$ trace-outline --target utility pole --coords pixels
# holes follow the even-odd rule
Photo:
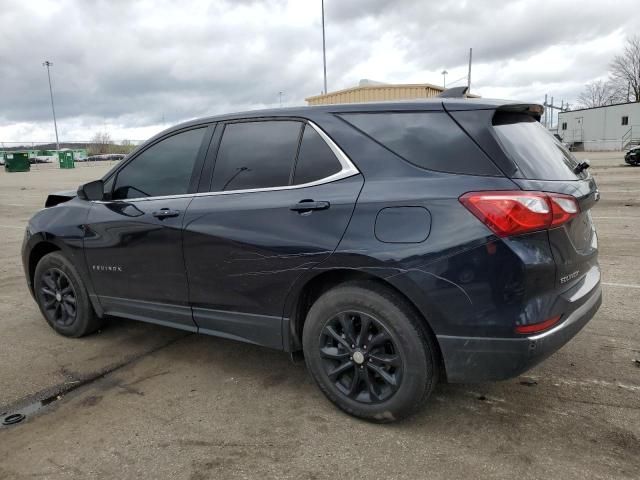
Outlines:
[[[443,89],[446,89],[446,76],[448,73],[448,71],[446,69],[441,72],[441,73],[443,76]]]
[[[279,107],[282,108],[282,97],[283,93],[281,90],[279,93]]]
[[[468,75],[468,81],[467,88],[468,86],[467,94],[468,96],[471,92],[471,77],[472,57],[472,48],[470,48],[469,51],[469,56]]]
[[[565,103],[563,99],[560,106],[554,105],[554,99],[555,98],[551,97],[551,102],[549,103],[547,94],[545,94],[544,107],[544,126],[551,129],[553,128],[554,116],[554,110],[558,110],[560,112],[565,112],[569,110],[569,102]]]
[[[326,52],[325,29],[325,25],[324,4],[324,0],[321,0],[322,14],[322,30],[323,52],[323,59],[324,81],[324,94],[327,94],[327,80],[326,57]]]
[[[49,61],[45,61],[42,65],[47,68],[47,72],[50,92],[50,96],[53,116],[54,125],[56,140],[56,147],[58,151],[60,148],[58,136],[56,117],[52,89],[50,74],[50,67],[53,66],[53,63]]]

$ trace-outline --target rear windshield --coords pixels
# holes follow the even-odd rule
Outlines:
[[[493,123],[494,129],[505,152],[518,166],[519,172],[513,177],[541,180],[576,180],[587,176],[586,172],[577,175],[573,172],[578,162],[568,149],[534,118],[526,114],[499,112],[494,116]]]

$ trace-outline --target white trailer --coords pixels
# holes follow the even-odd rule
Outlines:
[[[626,150],[640,143],[640,102],[634,102],[561,112],[558,116],[558,135],[575,150],[596,151],[605,151]]]

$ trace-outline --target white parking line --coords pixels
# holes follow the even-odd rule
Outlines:
[[[26,228],[25,226],[21,226],[7,225],[1,225],[0,223],[0,228],[7,228],[22,229]]]
[[[633,288],[640,289],[640,285],[632,284],[617,283],[607,282],[602,282],[603,285],[618,287]]]
[[[599,217],[594,216],[592,217],[594,220],[609,219],[631,220],[635,219],[640,220],[640,216],[597,216]]]

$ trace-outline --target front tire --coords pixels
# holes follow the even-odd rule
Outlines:
[[[71,262],[58,252],[52,252],[41,258],[36,267],[34,277],[34,294],[39,307],[48,324],[58,333],[64,336],[77,338],[93,333],[101,327],[103,322],[96,314],[91,304],[86,290],[79,275]]]
[[[415,412],[428,398],[438,379],[436,348],[432,336],[421,323],[421,319],[400,295],[374,282],[353,282],[336,287],[326,292],[311,306],[303,330],[303,346],[306,364],[313,378],[328,399],[345,412],[370,421],[385,423],[403,418]]]

